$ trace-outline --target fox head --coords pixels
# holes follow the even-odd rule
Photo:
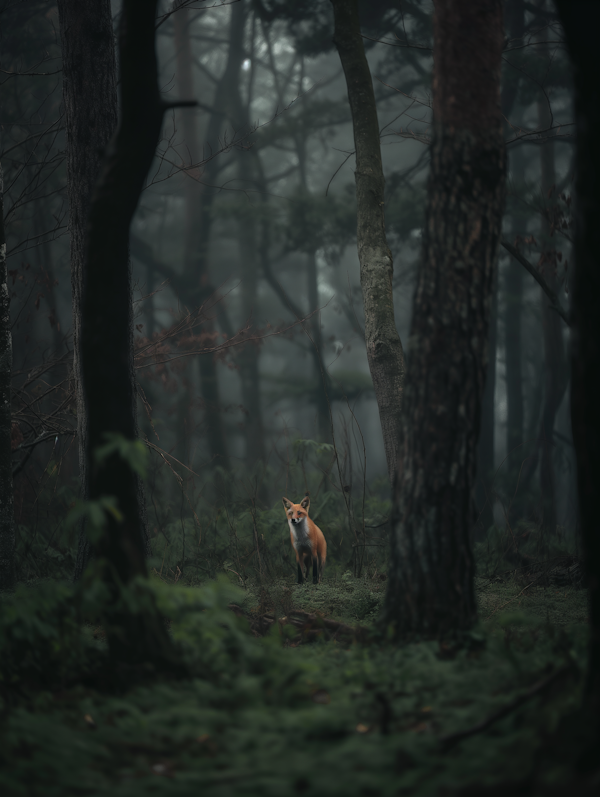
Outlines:
[[[304,519],[308,517],[308,511],[310,504],[308,493],[306,495],[299,504],[294,504],[284,497],[282,499],[287,518],[291,521],[292,524],[296,524],[301,523]]]

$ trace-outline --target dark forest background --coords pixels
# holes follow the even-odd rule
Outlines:
[[[596,500],[598,450],[597,176],[600,172],[594,136],[600,104],[592,38],[600,20],[587,0],[297,0],[175,0],[0,0],[1,177],[0,274],[0,792],[10,794],[239,794],[589,795],[597,793],[600,702],[600,590]],[[328,541],[325,574],[305,584],[293,553],[281,498],[306,502]]]
[[[382,435],[364,348],[364,322],[357,264],[352,125],[340,61],[333,45],[331,8],[273,2],[185,6],[160,20],[157,30],[161,90],[168,100],[197,98],[197,108],[168,111],[160,144],[132,225],[131,252],[135,298],[135,344],[140,432],[150,445],[148,520],[151,537],[167,541],[174,565],[184,569],[186,535],[191,547],[226,506],[269,508],[284,494],[326,489],[350,536],[385,521],[388,486]],[[74,536],[64,529],[65,510],[77,497],[78,466],[72,360],[72,322],[64,124],[58,12],[53,2],[6,3],[2,10],[2,156],[14,360],[13,443],[19,568],[26,568],[32,537],[71,567]],[[576,507],[566,351],[567,327],[535,280],[507,250],[502,248],[490,328],[490,357],[479,447],[477,540],[491,527],[537,529],[575,539]],[[566,306],[569,291],[574,140],[570,72],[561,29],[551,3],[507,2],[501,84],[508,158],[508,184],[502,237],[539,271]],[[399,336],[406,345],[423,223],[431,130],[432,8],[425,3],[376,3],[360,6],[363,39],[375,85],[386,185],[386,228],[394,259],[394,299]],[[341,542],[331,559],[345,565],[352,553]],[[363,492],[378,508],[363,513]]]

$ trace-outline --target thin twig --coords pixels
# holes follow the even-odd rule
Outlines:
[[[468,729],[440,737],[439,742],[446,751],[462,740],[470,737],[486,730],[492,725],[515,710],[535,696],[543,691],[560,678],[572,670],[572,665],[565,665],[550,675],[533,685],[528,691],[514,699],[503,707],[489,715],[483,720]]]
[[[561,317],[568,326],[571,327],[571,322],[566,312],[561,307],[557,293],[550,287],[544,278],[536,268],[513,246],[505,240],[501,240],[501,245],[533,276],[552,303],[552,307]]]

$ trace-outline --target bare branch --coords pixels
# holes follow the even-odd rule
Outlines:
[[[562,308],[557,294],[548,284],[540,272],[512,245],[502,238],[501,244],[534,278],[548,297],[552,303],[551,307],[557,312],[568,326],[572,326],[568,315]]]

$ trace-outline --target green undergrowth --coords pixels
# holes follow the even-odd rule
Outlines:
[[[348,624],[374,625],[380,613],[385,595],[386,579],[357,579],[348,571],[335,579],[326,573],[321,584],[315,585],[309,582],[299,586],[292,577],[260,582],[248,582],[246,590],[242,592],[244,609],[256,613],[274,612],[281,617],[294,608],[317,613]],[[505,614],[524,613],[543,625],[561,627],[588,623],[587,590],[570,586],[540,586],[534,583],[530,586],[521,579],[510,576],[503,579],[492,580],[477,577],[475,584],[480,620],[498,628],[500,618]]]
[[[582,623],[583,590],[559,603],[566,590],[543,593],[552,604],[542,611],[542,595],[515,584],[478,584],[482,622],[460,650],[433,641],[393,646],[377,635],[367,644],[318,641],[296,646],[277,624],[264,639],[252,636],[244,619],[238,619],[228,607],[234,601],[249,611],[285,612],[295,607],[370,625],[383,594],[384,582],[369,583],[346,575],[327,584],[297,586],[288,580],[239,591],[224,579],[196,588],[164,585],[156,578],[150,586],[190,675],[182,680],[142,672],[120,685],[103,679],[106,651],[96,623],[93,601],[65,585],[48,584],[3,598],[0,626],[0,792],[4,795],[220,795],[424,795],[494,794],[541,793],[573,781],[568,754],[548,756],[548,745],[580,705],[587,631]],[[488,728],[447,749],[442,737],[473,726],[563,666],[566,672],[556,683]],[[518,603],[526,594],[531,604]]]

